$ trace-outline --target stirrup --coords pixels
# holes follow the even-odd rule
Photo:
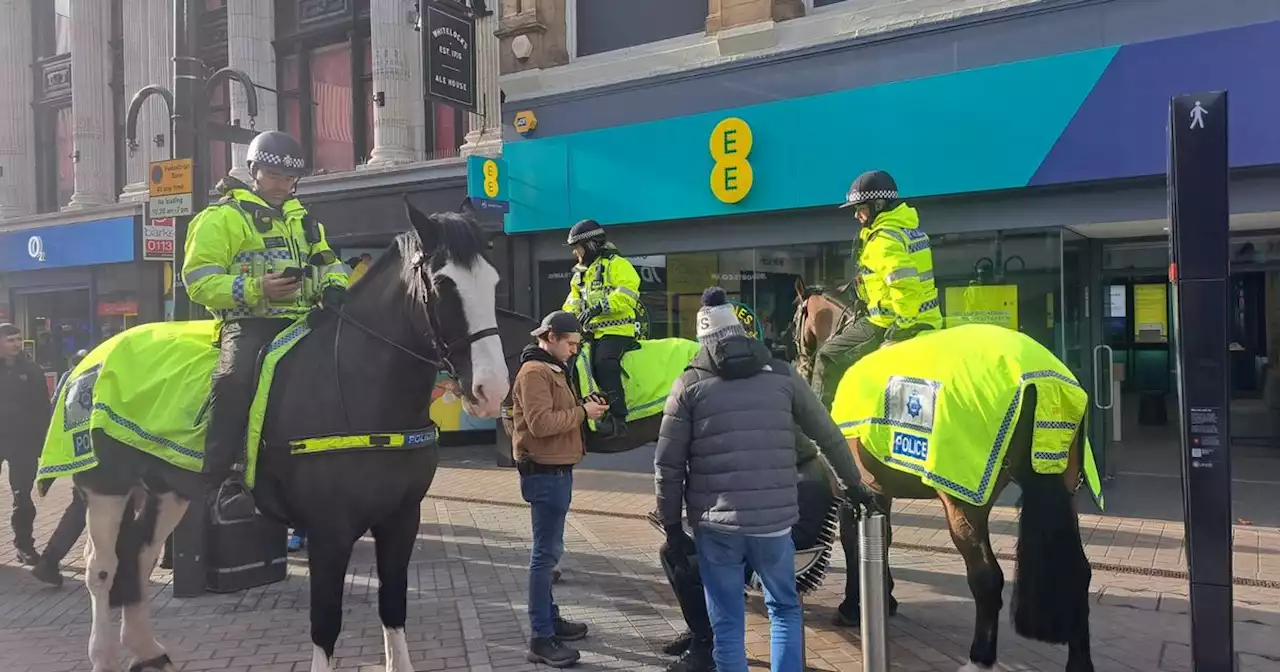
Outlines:
[[[234,476],[224,480],[215,493],[210,504],[212,517],[215,524],[223,525],[250,521],[257,515],[256,506],[250,490],[244,483]]]

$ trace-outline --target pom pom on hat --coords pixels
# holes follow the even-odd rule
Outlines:
[[[703,306],[719,306],[728,304],[727,294],[724,289],[718,286],[714,286],[707,289],[703,292],[701,302]]]

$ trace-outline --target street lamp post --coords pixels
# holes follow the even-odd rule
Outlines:
[[[207,206],[210,187],[203,164],[205,149],[211,136],[243,144],[252,139],[254,119],[259,112],[256,86],[246,73],[232,68],[223,68],[205,78],[206,65],[199,59],[201,3],[196,0],[176,0],[174,10],[174,74],[171,88],[153,84],[140,90],[131,99],[126,119],[126,140],[130,153],[137,150],[137,120],[143,105],[152,95],[161,97],[171,117],[171,158],[191,158],[192,215],[176,218],[173,285],[175,320],[185,320],[191,317],[190,305],[181,273],[186,235],[191,218]],[[204,563],[205,506],[203,495],[190,507],[173,535],[174,593],[175,597],[191,597],[206,593],[207,581]],[[244,89],[251,128],[207,123],[204,112],[210,107],[213,90],[228,80],[237,80]]]

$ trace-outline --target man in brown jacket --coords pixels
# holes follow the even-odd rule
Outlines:
[[[545,317],[540,327],[531,333],[538,341],[526,347],[521,356],[521,365],[512,387],[513,413],[513,458],[517,461],[523,498],[531,507],[533,541],[530,564],[528,609],[532,632],[527,660],[559,668],[573,665],[581,658],[578,651],[562,643],[585,638],[588,626],[561,619],[552,594],[552,572],[562,556],[565,521],[571,500],[573,467],[585,454],[583,427],[586,418],[599,419],[609,408],[596,400],[582,401],[570,384],[568,363],[581,346],[581,325],[571,313],[556,310]]]

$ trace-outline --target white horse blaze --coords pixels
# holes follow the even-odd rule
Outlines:
[[[469,331],[474,333],[487,329],[496,328],[496,289],[499,279],[497,271],[484,259],[478,258],[470,269],[451,262],[446,264],[436,272],[453,280],[462,304]],[[475,397],[480,406],[474,409],[478,417],[497,417],[501,403],[509,390],[508,372],[499,337],[495,335],[479,339],[471,344],[470,349],[472,368],[472,388],[469,392]]]
[[[386,672],[415,672],[411,661],[403,628],[388,628],[383,626]]]

